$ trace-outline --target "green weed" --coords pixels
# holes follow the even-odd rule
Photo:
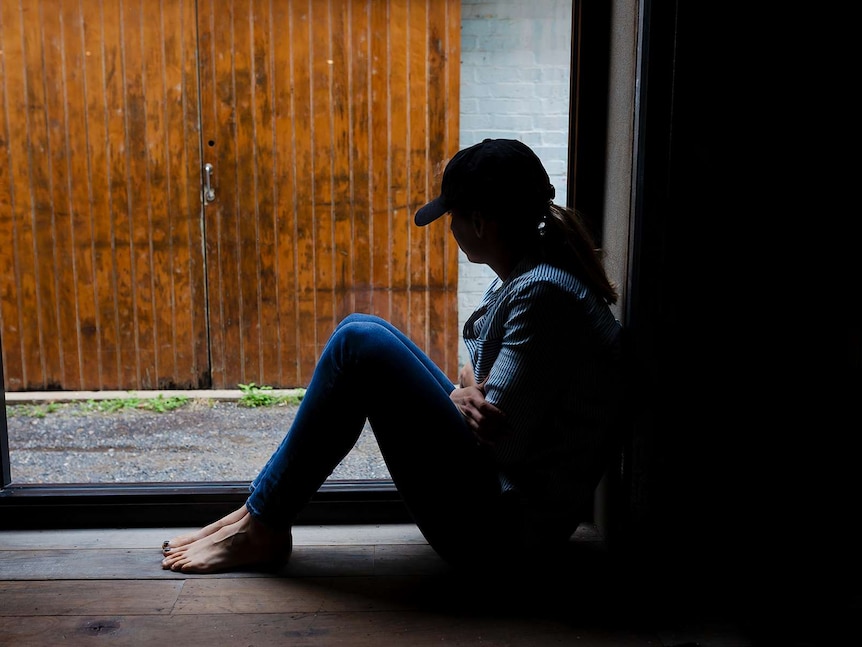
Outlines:
[[[127,397],[71,402],[51,402],[43,404],[24,404],[6,405],[6,418],[20,417],[43,418],[47,415],[62,410],[71,410],[77,414],[100,413],[110,414],[134,409],[165,413],[181,408],[190,402],[192,398],[182,395],[166,396],[160,393],[155,398],[142,398],[131,394]],[[296,389],[286,394],[273,394],[272,387],[251,383],[238,385],[242,395],[236,404],[251,408],[271,406],[296,405],[304,398],[305,389]]]
[[[120,398],[101,400],[89,400],[81,406],[81,412],[87,412],[114,413],[131,409],[140,409],[164,413],[180,408],[189,402],[190,398],[186,396],[172,396],[166,397],[160,393],[154,398],[143,398],[132,396],[125,398]]]
[[[43,404],[30,404],[6,405],[5,409],[7,418],[18,416],[19,417],[43,418],[47,415],[60,409],[62,405],[56,402],[51,402]]]
[[[43,418],[52,413],[64,410],[71,410],[76,414],[99,413],[114,413],[134,409],[141,409],[161,413],[166,413],[186,405],[191,399],[187,396],[170,396],[166,397],[160,393],[154,398],[142,398],[134,396],[101,400],[92,399],[82,402],[51,402],[43,404],[26,404],[6,405],[6,418],[20,417]]]
[[[142,401],[141,407],[156,412],[163,413],[175,410],[187,404],[191,399],[187,396],[170,396],[166,398],[160,393],[154,398]]]
[[[258,385],[252,382],[248,384],[237,384],[242,394],[238,401],[238,405],[252,408],[281,405],[294,404],[298,404],[302,399],[304,395],[304,390],[299,390],[295,393],[276,395],[272,393],[272,386]]]
[[[115,413],[127,409],[134,409],[139,407],[141,399],[136,397],[131,397],[127,398],[122,398],[99,400],[90,399],[80,405],[81,412]]]

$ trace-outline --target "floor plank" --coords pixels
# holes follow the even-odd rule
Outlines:
[[[0,531],[0,577],[4,580],[179,579],[199,577],[220,578],[285,576],[289,577],[338,575],[348,577],[365,576],[374,574],[431,573],[445,570],[445,565],[425,541],[415,525],[404,524],[360,526],[297,526],[294,531],[294,550],[288,563],[277,574],[256,569],[213,575],[191,575],[171,572],[161,568],[161,541],[170,531],[163,529],[139,529],[40,531]],[[181,534],[186,529],[172,529],[175,534]]]
[[[0,579],[9,581],[24,580],[152,579],[173,579],[257,577],[319,577],[328,576],[353,577],[374,575],[425,574],[449,570],[445,564],[428,545],[385,545],[381,546],[338,545],[334,546],[296,546],[286,565],[276,572],[253,569],[242,569],[226,573],[202,575],[179,573],[161,568],[162,555],[159,549],[78,549],[10,550],[0,551]]]
[[[361,611],[387,611],[433,609],[439,611],[463,611],[463,599],[452,593],[452,587],[457,585],[448,575],[431,575],[427,576],[401,575],[400,576],[283,578],[263,579],[205,580],[187,581],[177,601],[174,614],[234,613],[323,613]]]
[[[183,580],[171,581],[136,580],[132,581],[102,580],[84,582],[72,580],[26,581],[0,582],[0,616],[90,615],[95,614],[121,615],[128,614],[169,614],[174,610],[184,584]]]
[[[0,531],[0,550],[31,550],[35,548],[147,548],[160,547],[165,539],[198,530],[198,528],[184,528],[77,529],[57,530],[12,530]],[[427,544],[425,539],[414,524],[382,524],[376,525],[347,524],[343,525],[297,525],[292,530],[294,546],[312,545],[413,544]]]
[[[245,647],[249,645],[280,645],[325,647],[332,646],[378,647],[385,646],[437,647],[441,644],[460,646],[495,645],[541,647],[579,644],[592,647],[657,647],[654,633],[639,631],[622,632],[600,628],[574,627],[553,620],[489,617],[453,617],[427,612],[398,611],[392,612],[302,613],[298,614],[235,614],[154,616],[64,617],[12,618],[0,625],[0,644],[27,647],[32,645],[89,644],[96,638],[113,646],[178,645],[185,647]]]

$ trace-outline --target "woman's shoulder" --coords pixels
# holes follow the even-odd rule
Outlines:
[[[567,326],[579,321],[588,327],[603,330],[608,337],[614,337],[619,333],[620,325],[609,305],[592,293],[586,284],[570,271],[545,262],[540,262],[532,265],[516,276],[510,284],[510,290],[507,295],[509,303],[519,302],[539,317],[544,313]]]
[[[587,298],[589,292],[585,285],[578,277],[568,270],[543,262],[528,263],[520,267],[521,271],[516,274],[511,281],[509,286],[512,293],[541,291],[560,292],[568,294],[579,299]]]

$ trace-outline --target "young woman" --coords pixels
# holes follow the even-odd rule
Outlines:
[[[618,297],[587,231],[575,212],[553,204],[554,189],[540,160],[530,148],[516,140],[488,139],[458,152],[445,167],[439,196],[417,211],[414,222],[421,227],[449,213],[453,237],[471,262],[487,264],[497,275],[462,331],[471,361],[461,370],[457,387],[412,341],[389,323],[373,315],[351,314],[336,327],[323,351],[297,415],[283,441],[251,485],[249,498],[241,508],[199,531],[164,541],[162,567],[176,571],[198,573],[282,563],[292,551],[291,526],[296,516],[355,443],[368,420],[394,482],[419,529],[441,557],[458,567],[509,568],[565,545],[588,509],[605,464],[605,447],[617,419],[621,387],[620,326],[609,308]]]

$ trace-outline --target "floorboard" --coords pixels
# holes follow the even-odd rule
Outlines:
[[[745,647],[756,644],[741,624],[718,616],[695,617],[653,604],[642,605],[649,592],[619,585],[611,571],[603,572],[603,543],[589,527],[579,530],[575,544],[580,559],[529,581],[501,577],[493,581],[455,573],[438,557],[413,524],[298,526],[294,529],[294,551],[288,563],[278,572],[247,570],[215,575],[187,575],[161,569],[161,542],[188,529],[121,529],[0,532],[0,647],[66,644],[217,646],[280,645],[320,646],[457,645],[528,646],[562,645],[656,647]]]
[[[185,647],[237,647],[250,645],[333,646],[377,647],[391,645],[418,647],[446,645],[464,646],[487,645],[508,645],[530,647],[581,645],[593,647],[654,647],[661,644],[648,632],[621,632],[601,629],[575,628],[556,621],[465,617],[454,619],[441,615],[421,612],[351,612],[307,614],[249,614],[177,616],[65,617],[15,618],[3,627],[3,635],[10,645],[97,644],[139,647],[143,645],[181,645]]]

